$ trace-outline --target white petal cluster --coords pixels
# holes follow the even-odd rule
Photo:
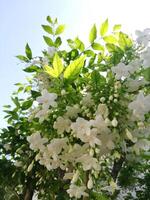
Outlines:
[[[141,45],[147,46],[150,40],[150,29],[148,28],[147,28],[142,31],[137,30],[135,33],[136,33],[137,37],[136,41]]]
[[[92,157],[92,156],[88,154],[85,154],[83,155],[76,160],[77,164],[78,162],[82,164],[84,172],[85,171],[93,169],[97,171],[101,170],[100,169],[100,166],[97,159]]]
[[[134,60],[127,65],[123,64],[125,63],[120,63],[116,66],[112,67],[112,71],[115,75],[115,78],[118,80],[129,78],[131,74],[132,74],[139,69],[140,69],[140,68],[142,64],[140,59],[136,59]]]
[[[75,104],[77,105],[69,106],[66,107],[67,112],[65,114],[66,117],[71,118],[75,118],[79,115],[77,114],[81,112],[80,111],[79,105]]]
[[[30,144],[30,148],[35,151],[39,150],[43,151],[44,149],[44,145],[47,141],[48,142],[47,138],[42,138],[40,133],[39,132],[32,134],[32,135],[27,137],[27,140]]]
[[[93,101],[91,93],[87,93],[82,99],[81,103],[83,106],[90,107],[94,105],[94,101]]]
[[[130,75],[128,67],[123,63],[119,63],[117,66],[113,67],[112,66],[112,71],[115,75],[115,77],[118,81],[119,80],[123,78],[128,78]]]
[[[145,68],[145,69],[150,67],[150,48],[149,46],[146,50],[141,53],[140,57],[143,63],[143,68]]]
[[[59,116],[55,122],[54,123],[53,128],[57,130],[58,134],[62,134],[66,131],[67,132],[71,131],[70,130],[71,121],[67,118],[66,118]]]
[[[139,78],[135,79],[128,78],[126,83],[125,84],[127,88],[128,93],[129,92],[133,92],[138,90],[140,86],[143,86],[147,83],[144,78],[138,79]]]
[[[83,196],[87,196],[89,195],[85,192],[86,188],[85,186],[78,186],[74,184],[71,184],[69,189],[67,191],[69,195],[71,198],[74,197],[77,199],[81,198]]]
[[[50,93],[45,89],[41,92],[42,96],[36,98],[36,101],[40,104],[42,104],[42,108],[45,110],[47,110],[50,106],[55,107],[57,106],[57,104],[55,100],[56,100],[57,96],[57,94],[55,93]]]
[[[135,100],[133,102],[129,103],[129,107],[128,105],[129,109],[131,109],[133,111],[133,115],[135,118],[135,120],[139,120],[144,121],[145,117],[144,115],[150,111],[150,95],[144,96],[143,92],[140,92],[137,96]]]

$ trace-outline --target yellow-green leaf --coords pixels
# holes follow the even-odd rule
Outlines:
[[[44,68],[45,72],[49,74],[51,76],[55,78],[59,77],[59,76],[62,72],[64,68],[62,61],[58,55],[57,52],[54,57],[53,63],[53,67],[51,67],[47,65],[44,66]]]
[[[100,44],[98,43],[94,43],[93,42],[92,47],[94,50],[104,51],[104,47]]]
[[[105,36],[108,30],[109,25],[108,20],[107,18],[102,24],[100,28],[100,34],[102,37]]]
[[[79,74],[81,70],[81,69],[84,65],[84,63],[86,56],[84,56],[86,55],[82,56],[78,58],[71,63],[67,67],[64,73],[64,78],[69,79],[75,79]]]
[[[93,43],[97,36],[97,32],[96,25],[94,24],[91,30],[89,35],[89,39],[90,43]]]
[[[118,42],[122,50],[123,49],[124,50],[125,49],[132,46],[133,45],[132,41],[127,34],[126,34],[122,32],[120,32],[119,35],[119,41]]]
[[[61,24],[63,25],[59,25],[56,30],[55,35],[58,35],[62,33],[63,31],[64,33],[65,25]]]
[[[103,37],[104,41],[108,43],[115,44],[117,43],[117,39],[112,35],[107,36]]]
[[[120,24],[116,24],[115,26],[114,24],[113,31],[117,31],[121,29],[121,25]]]

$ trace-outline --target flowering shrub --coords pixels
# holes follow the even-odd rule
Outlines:
[[[48,25],[41,25],[48,35],[43,37],[49,49],[43,51],[43,56],[33,57],[28,43],[25,48],[26,56],[22,55],[17,56],[21,61],[26,63],[24,71],[33,74],[26,84],[17,83],[18,89],[16,93],[12,97],[15,107],[11,109],[10,106],[5,106],[9,126],[1,131],[1,164],[8,172],[4,178],[4,172],[1,173],[2,184],[5,185],[4,198],[9,199],[6,194],[8,189],[15,199],[32,199],[33,194],[36,193],[39,199],[89,199],[93,200],[120,199],[149,199],[149,186],[146,180],[149,175],[148,171],[149,163],[148,164],[149,155],[148,151],[150,146],[150,72],[150,49],[149,45],[150,37],[150,30],[146,28],[143,32],[139,31],[136,32],[137,38],[134,40],[120,30],[121,26],[116,24],[110,32],[108,20],[104,21],[100,27],[100,31],[94,24],[89,35],[89,47],[86,49],[84,44],[77,36],[74,40],[68,39],[67,41],[69,48],[65,50],[61,48],[62,41],[60,35],[64,30],[64,25],[58,25],[57,19],[53,20],[47,16]],[[28,94],[23,100],[20,94],[21,92]]]

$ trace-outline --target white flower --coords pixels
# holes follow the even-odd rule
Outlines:
[[[33,134],[32,135],[27,137],[27,140],[30,144],[30,148],[35,151],[38,150],[39,150],[43,151],[45,147],[44,144],[49,140],[45,138],[42,138],[39,132]]]
[[[59,159],[58,158],[58,155],[62,152],[63,148],[65,150],[67,147],[67,143],[68,139],[66,138],[54,138],[56,139],[52,139],[50,143],[50,144],[47,145],[47,147],[49,155],[50,156],[55,160]]]
[[[39,118],[39,122],[41,123],[46,119],[48,118],[49,112],[47,109],[41,109],[43,110],[39,110],[35,115],[35,118]]]
[[[97,159],[92,157],[91,155],[85,154],[83,155],[76,160],[77,164],[78,162],[82,164],[84,172],[85,171],[93,169],[97,171],[101,170],[100,169],[100,165],[98,164],[98,160]]]
[[[149,67],[150,67],[150,47],[149,47],[145,50],[147,51],[142,52],[140,58],[141,56],[141,60],[143,61],[143,68],[145,69]]]
[[[126,78],[130,76],[129,69],[130,68],[126,67],[128,66],[123,63],[119,63],[117,66],[113,67],[112,68],[112,72],[115,73],[115,77],[118,81],[119,80],[123,78]]]
[[[146,29],[145,29],[142,31],[137,30],[135,33],[136,33],[137,37],[137,39],[136,39],[139,44],[144,44],[142,45],[147,46],[150,40],[150,29],[148,28]]]
[[[83,143],[88,143],[91,147],[95,147],[96,143],[97,145],[101,145],[101,141],[97,138],[97,129],[96,128],[92,128],[90,131],[90,132],[83,134],[78,134],[77,137],[81,139],[81,141],[85,142]]]
[[[78,117],[75,123],[74,121],[71,125],[71,128],[75,134],[80,135],[81,134],[90,133],[90,129],[91,123],[90,125],[89,121],[85,120],[84,118]]]
[[[57,49],[56,47],[48,47],[48,51],[47,51],[50,57],[53,57]]]
[[[81,103],[83,106],[91,107],[94,103],[94,99],[93,101],[91,93],[87,93],[86,96],[83,97]]]
[[[6,151],[11,150],[11,145],[9,144],[4,144],[3,147],[4,147]]]
[[[140,59],[136,59],[132,61],[131,61],[127,66],[130,73],[131,74],[132,74],[139,69],[140,69],[142,63]]]
[[[126,83],[125,84],[127,87],[127,91],[129,92],[133,92],[138,90],[140,86],[142,86],[146,84],[147,82],[143,79],[145,78],[138,79],[134,79],[128,78]]]
[[[20,161],[15,161],[14,164],[16,167],[22,167],[23,165],[24,164]]]
[[[66,153],[61,156],[62,159],[64,160],[68,160],[68,161],[73,163],[74,161],[75,163],[76,159],[80,157],[88,151],[88,149],[89,145],[87,144],[85,144],[82,146],[76,143],[73,147],[70,147],[69,152]]]
[[[104,119],[106,119],[109,113],[108,108],[106,104],[99,104],[96,112],[96,115],[102,115]]]
[[[79,112],[80,114],[80,110],[79,105],[75,104],[77,105],[75,105],[71,107],[72,106],[68,106],[66,107],[67,113],[66,111],[65,116],[72,118],[76,118],[78,115]]]
[[[95,119],[94,120],[90,120],[90,121],[91,126],[95,127],[96,129],[97,127],[98,133],[109,133],[110,131],[108,127],[107,128],[107,124],[101,115],[96,115]]]
[[[113,194],[115,191],[116,190],[120,189],[120,188],[117,184],[117,183],[112,180],[111,182],[110,180],[110,185],[108,186],[106,186],[100,189],[105,190]]]
[[[96,137],[97,135],[97,129],[92,128],[91,130],[91,122],[86,120],[82,118],[77,118],[76,122],[75,122],[71,124],[71,128],[75,134],[75,136],[81,140],[82,142],[87,143],[94,148],[95,144],[99,145],[101,144],[100,140]]]
[[[55,101],[57,97],[57,94],[53,93],[49,93],[45,88],[41,93],[42,93],[42,96],[36,98],[36,101],[41,104],[42,104],[43,109],[45,110],[49,108],[49,106],[56,107],[57,105],[57,103]]]
[[[69,132],[70,131],[70,127],[71,121],[68,119],[62,118],[64,117],[59,116],[55,122],[54,123],[53,127],[55,130],[56,128],[59,134],[61,134],[65,132],[63,131]]]
[[[71,184],[69,189],[67,191],[69,195],[71,198],[74,197],[77,199],[81,198],[83,196],[87,196],[89,195],[85,192],[86,188],[85,186],[78,186],[74,184]]]
[[[150,147],[150,141],[146,139],[141,139],[139,140],[134,144],[133,149],[136,153],[137,154],[139,154],[140,150],[148,151]]]
[[[137,97],[136,100],[135,100],[128,105],[129,109],[133,110],[133,116],[137,119],[142,120],[140,121],[144,121],[145,117],[143,116],[150,111],[150,95],[147,95],[146,98],[143,94],[143,92],[140,92]]]

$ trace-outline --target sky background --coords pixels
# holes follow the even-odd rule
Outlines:
[[[6,125],[3,119],[4,113],[2,112],[4,104],[11,104],[10,95],[17,88],[13,85],[18,82],[25,82],[25,77],[28,75],[22,71],[22,67],[19,63],[15,56],[20,54],[24,54],[24,45],[28,42],[32,50],[34,56],[40,55],[42,50],[47,48],[43,40],[42,36],[44,33],[40,25],[46,23],[46,16],[57,17],[59,22],[66,24],[66,29],[64,38],[73,38],[78,35],[83,41],[86,41],[88,37],[89,31],[93,23],[101,24],[107,17],[111,24],[122,24],[124,30],[129,33],[133,34],[136,29],[142,29],[150,27],[150,0],[0,0],[0,128]]]

